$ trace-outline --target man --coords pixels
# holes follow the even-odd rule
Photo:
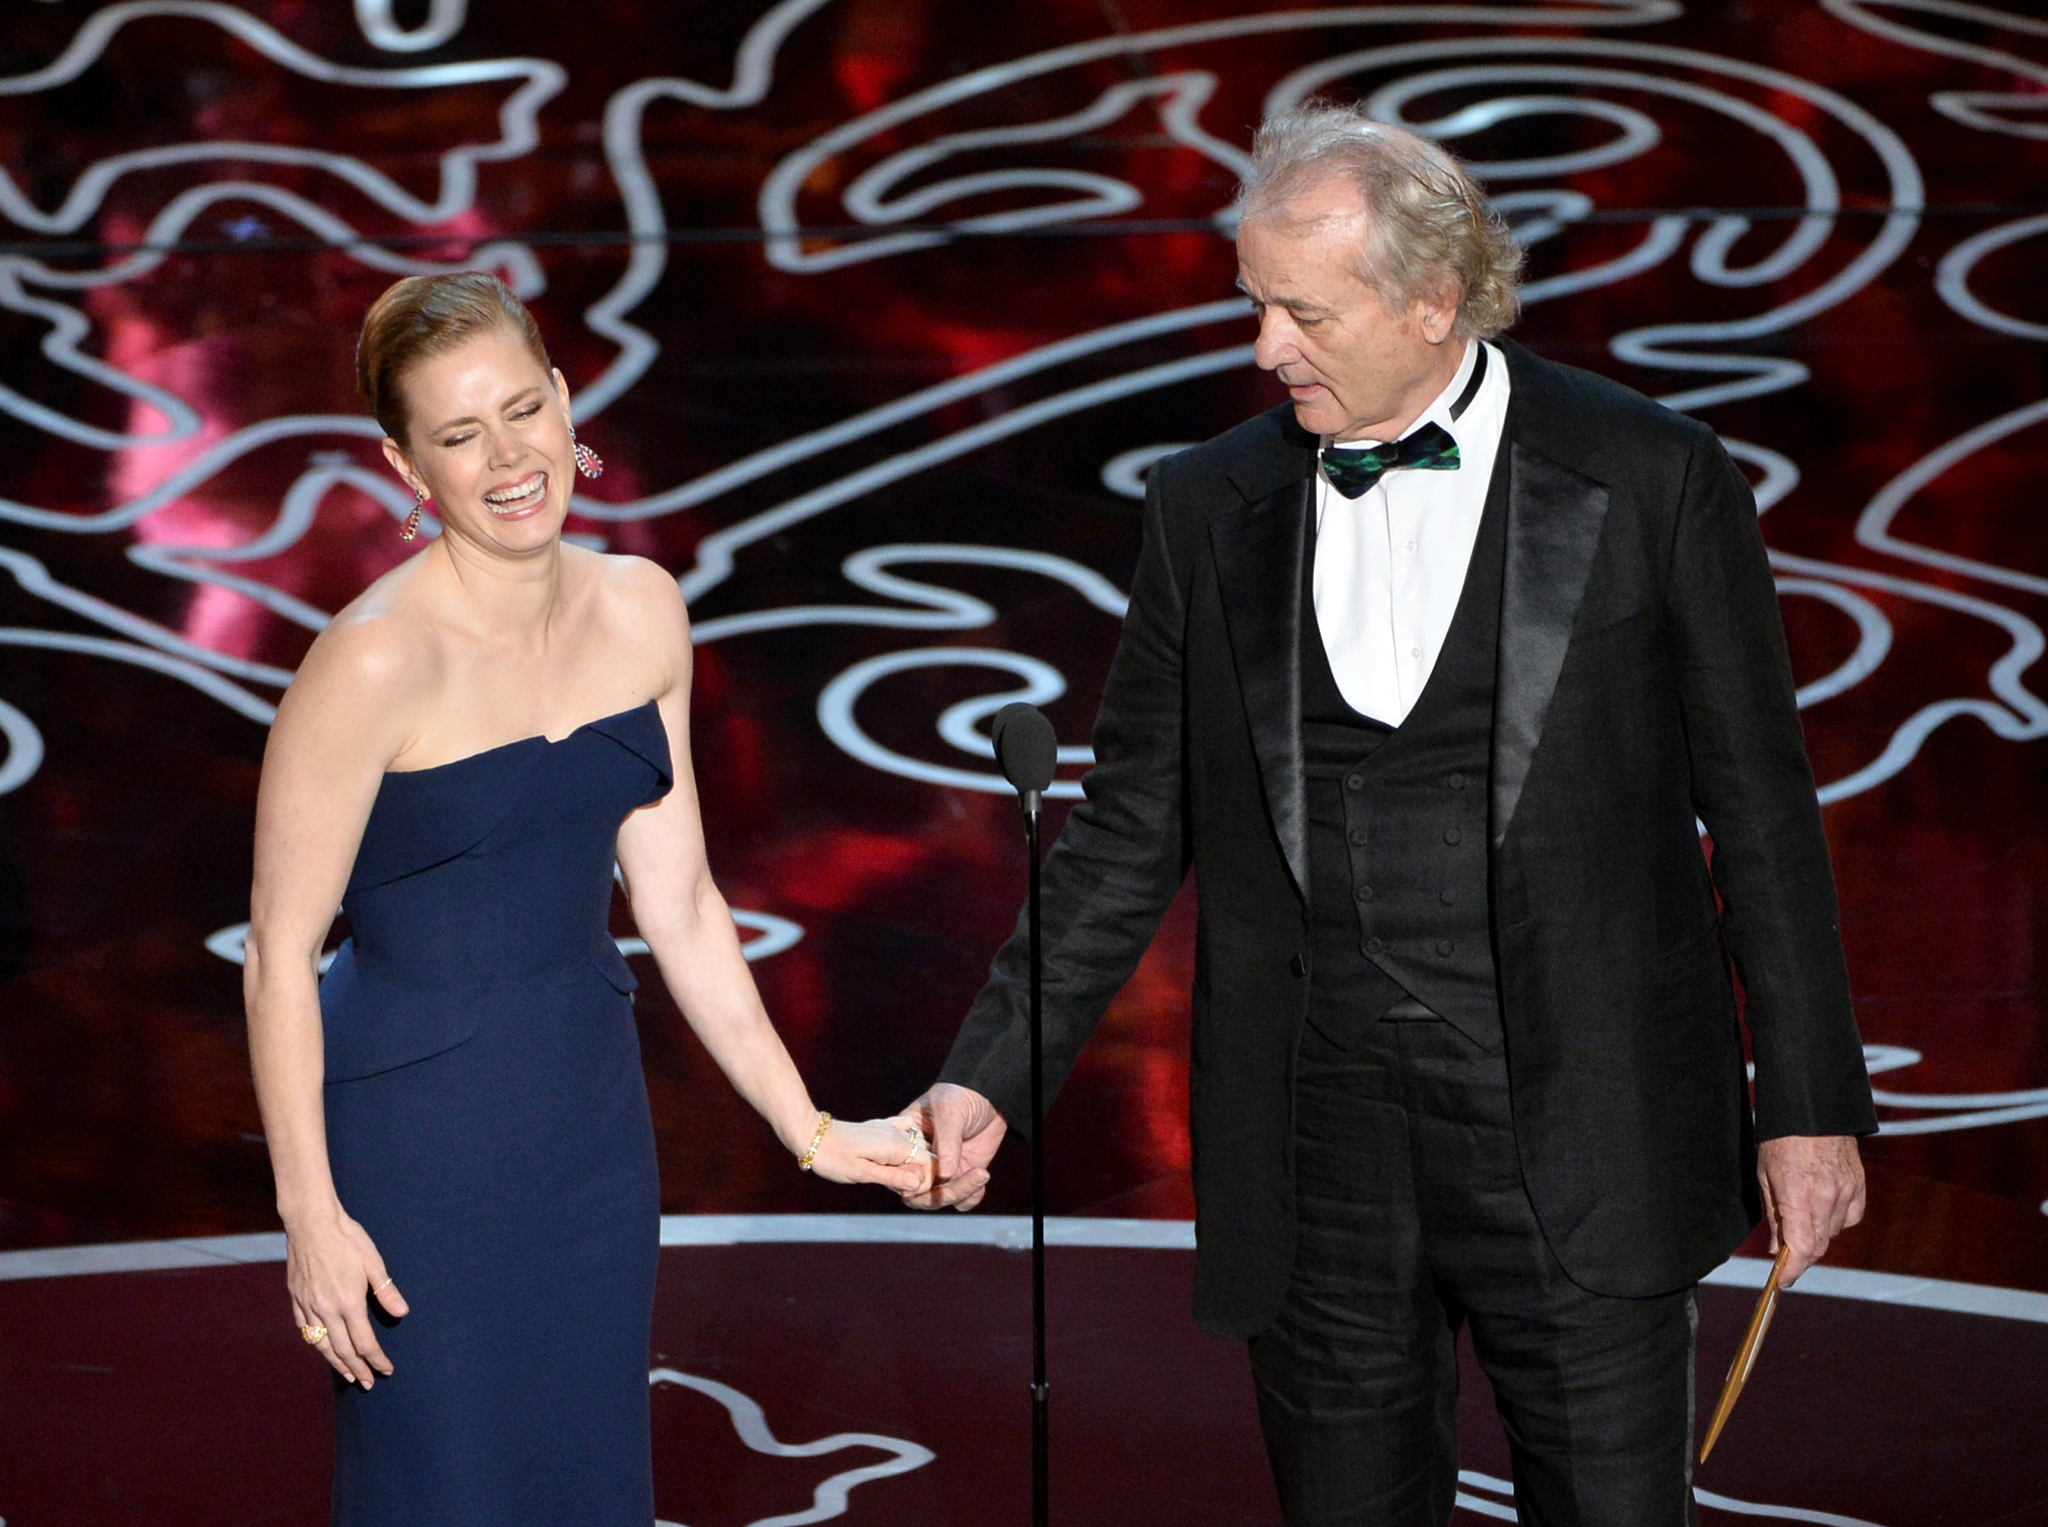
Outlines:
[[[1290,403],[1154,468],[1129,613],[1096,726],[1097,767],[1045,870],[1047,1075],[1063,1078],[1193,863],[1201,898],[1191,1074],[1200,1323],[1249,1342],[1262,1424],[1286,1520],[1297,1527],[1448,1522],[1455,1493],[1455,1332],[1468,1323],[1506,1424],[1523,1522],[1630,1527],[1691,1521],[1693,1286],[1768,1212],[1795,1279],[1863,1209],[1856,1136],[1876,1127],[1840,949],[1834,891],[1769,569],[1749,489],[1709,429],[1602,378],[1545,362],[1494,335],[1515,317],[1518,256],[1499,217],[1447,153],[1350,109],[1312,103],[1262,127],[1240,206],[1240,284],[1258,310],[1258,363],[1287,385]],[[1021,935],[1006,943],[935,1088],[914,1107],[937,1139],[941,1186],[916,1202],[971,1208],[1026,1095],[1025,953]],[[1745,987],[1756,1077],[1752,1120],[1729,959]]]

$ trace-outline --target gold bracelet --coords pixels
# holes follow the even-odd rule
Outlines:
[[[819,1123],[808,1150],[803,1154],[798,1163],[800,1170],[807,1172],[812,1171],[815,1157],[832,1122],[832,1114],[821,1111]]]

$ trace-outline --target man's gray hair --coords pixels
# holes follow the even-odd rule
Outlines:
[[[1361,107],[1311,100],[1266,120],[1254,138],[1252,166],[1235,200],[1239,221],[1285,220],[1289,202],[1329,178],[1345,177],[1357,188],[1366,209],[1364,240],[1357,272],[1391,305],[1402,308],[1452,279],[1460,293],[1456,332],[1469,338],[1486,339],[1512,326],[1520,310],[1519,275],[1524,257],[1502,217],[1453,155],[1429,139],[1370,118]]]

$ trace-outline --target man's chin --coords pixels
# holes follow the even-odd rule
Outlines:
[[[1319,392],[1316,396],[1306,399],[1292,399],[1298,424],[1307,433],[1320,436],[1336,434],[1343,426],[1344,421],[1335,418],[1328,396]]]

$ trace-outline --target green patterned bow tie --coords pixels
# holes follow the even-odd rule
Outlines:
[[[1427,470],[1456,470],[1460,464],[1459,448],[1450,433],[1433,421],[1398,441],[1365,449],[1327,449],[1321,455],[1321,469],[1334,488],[1348,499],[1360,498],[1389,470],[1412,467]]]

